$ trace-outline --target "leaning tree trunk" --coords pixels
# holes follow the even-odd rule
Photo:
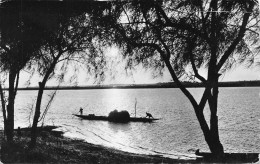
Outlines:
[[[40,110],[42,98],[44,89],[44,85],[40,82],[39,83],[39,88],[36,104],[35,113],[33,121],[33,123],[31,131],[31,139],[30,146],[31,148],[35,147],[36,143],[37,135],[37,128],[38,122],[40,115]]]
[[[173,69],[169,61],[170,60],[164,59],[166,65],[174,81],[185,95],[190,101],[193,107],[201,128],[204,135],[205,140],[207,143],[211,152],[214,154],[220,155],[224,153],[222,144],[221,143],[219,139],[218,126],[217,108],[218,92],[218,82],[217,84],[218,79],[218,75],[216,73],[216,78],[212,78],[216,81],[211,82],[212,86],[210,87],[206,86],[205,92],[203,96],[204,98],[203,103],[199,104],[197,104],[194,98],[188,91],[180,82],[175,74]],[[211,116],[210,127],[209,127],[207,122],[203,113],[203,110],[207,101],[207,99],[209,104],[211,112]],[[213,93],[210,92],[213,87]]]
[[[9,142],[9,143],[13,141],[14,131],[14,108],[15,92],[14,86],[15,82],[15,78],[16,76],[14,71],[10,71],[9,78],[9,88],[8,93],[9,91],[9,96],[7,108],[7,114],[5,130],[6,132],[7,142]]]
[[[60,53],[54,60],[50,67],[46,73],[42,81],[43,82],[39,82],[39,89],[36,103],[34,119],[33,118],[33,123],[31,131],[31,137],[30,148],[34,148],[36,144],[37,136],[37,126],[39,121],[40,115],[41,105],[44,89],[47,82],[50,76],[56,65],[58,60],[61,55]]]

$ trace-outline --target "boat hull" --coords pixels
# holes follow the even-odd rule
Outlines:
[[[254,163],[259,161],[259,153],[224,153],[223,156],[221,156],[219,157],[211,153],[203,152],[196,151],[198,152],[194,153],[198,156],[200,156],[200,158],[197,158],[197,161],[202,163],[206,162],[204,163]]]
[[[106,116],[102,116],[88,115],[81,115],[73,114],[73,115],[82,119],[89,120],[99,120],[103,121],[118,122],[124,123],[131,122],[152,122],[158,120],[160,119],[153,118],[137,117],[130,117],[129,120],[116,120],[110,119],[110,118]]]

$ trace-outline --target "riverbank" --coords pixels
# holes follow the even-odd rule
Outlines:
[[[56,127],[49,126],[40,130],[36,148],[32,150],[28,149],[28,144],[30,140],[29,135],[30,133],[29,129],[21,129],[22,137],[15,136],[13,145],[8,145],[3,139],[1,142],[1,161],[4,163],[188,163],[193,163],[197,161],[193,160],[182,160],[166,158],[159,156],[142,155],[125,152],[111,148],[106,147],[98,145],[91,144],[86,142],[82,140],[77,140],[64,137],[61,132],[51,131]]]
[[[82,140],[78,140],[64,137],[62,132],[52,130],[58,127],[52,126],[47,126],[42,128],[38,128],[39,134],[37,142],[37,146],[33,149],[29,149],[28,145],[30,141],[30,129],[26,128],[21,128],[21,136],[17,136],[17,130],[15,133],[14,141],[11,145],[6,143],[3,137],[3,131],[0,131],[0,139],[1,145],[0,158],[3,163],[103,163],[171,163],[212,163],[210,162],[219,163],[253,163],[259,161],[259,154],[255,153],[230,153],[232,154],[225,153],[221,158],[217,158],[209,153],[200,153],[204,158],[199,158],[190,160],[166,158],[161,156],[153,155],[146,155],[130,153],[98,145],[91,144]]]

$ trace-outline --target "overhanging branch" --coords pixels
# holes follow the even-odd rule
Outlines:
[[[172,28],[184,29],[192,33],[194,33],[198,36],[199,36],[204,39],[208,41],[209,41],[209,37],[204,33],[203,33],[199,30],[190,26],[190,25],[185,22],[181,21],[183,22],[174,22],[171,20],[169,18],[166,14],[165,12],[160,6],[156,5],[155,8],[160,13],[164,19],[166,23],[163,25],[167,26],[174,27]]]
[[[158,51],[161,56],[161,57],[164,61],[173,79],[177,85],[190,101],[194,107],[195,110],[198,110],[198,105],[196,101],[189,91],[187,90],[179,80],[175,72],[170,63],[169,59],[160,46],[154,43],[138,43],[130,38],[128,38],[125,34],[125,30],[117,26],[115,27],[120,33],[124,39],[125,40],[130,44],[135,47],[139,48],[144,47],[149,47],[153,48]],[[197,114],[200,111],[196,111]]]
[[[250,4],[250,8],[248,12],[244,14],[243,19],[243,21],[238,34],[234,41],[233,42],[225,52],[224,54],[217,65],[217,71],[219,71],[222,67],[228,58],[235,49],[238,44],[244,36],[246,29],[247,24],[251,13],[249,12],[252,11],[254,5],[252,4]]]

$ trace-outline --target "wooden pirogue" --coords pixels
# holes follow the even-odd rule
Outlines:
[[[196,155],[201,157],[202,158],[197,158],[196,162],[197,161],[199,163],[254,163],[259,161],[259,153],[225,153],[221,156],[219,157],[214,154],[205,152],[199,152],[199,150],[198,149],[195,153]]]
[[[112,119],[107,116],[97,116],[93,114],[86,115],[82,115],[74,114],[73,115],[78,117],[82,119],[91,120],[99,120],[103,121],[118,122],[124,123],[131,122],[152,122],[160,119],[157,118],[153,118],[139,117],[131,117],[128,119]]]

